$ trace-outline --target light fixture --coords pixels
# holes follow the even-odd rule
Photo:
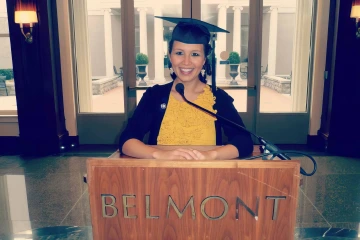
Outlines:
[[[360,26],[359,22],[360,16],[360,2],[359,0],[355,0],[353,3],[351,11],[351,15],[350,16],[351,18],[355,18],[356,20],[356,36],[359,40],[360,38]]]
[[[32,43],[33,41],[32,33],[33,29],[33,24],[38,22],[37,15],[36,11],[15,11],[15,23],[21,24],[20,25],[20,27],[21,31],[25,38],[25,41],[28,43]],[[25,24],[29,24],[30,29],[28,33],[25,34],[23,29],[24,25]]]

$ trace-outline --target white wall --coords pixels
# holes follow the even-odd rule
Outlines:
[[[121,16],[119,15],[113,15],[111,19],[112,19],[112,31],[113,37],[112,35],[113,47],[113,60],[114,66],[118,67],[117,68],[117,71],[119,71],[119,68],[123,66],[122,55],[122,45],[121,26]]]
[[[64,109],[66,124],[66,128],[69,132],[69,136],[77,136],[77,126],[76,117],[74,81],[74,75],[72,63],[73,56],[71,40],[70,27],[70,19],[68,1],[61,0],[57,0],[57,12],[59,20],[58,23],[59,36],[60,52],[61,63],[62,85],[63,93]]]
[[[105,43],[104,20],[104,14],[100,15],[88,15],[88,28],[89,38],[88,36],[89,42],[89,47],[91,59],[91,70],[92,76],[106,76],[106,72],[105,51]]]
[[[6,0],[0,0],[0,17],[7,17],[7,13]]]
[[[278,20],[278,31],[277,42],[276,65],[276,69],[275,71],[276,75],[290,75],[292,68],[292,64],[293,42],[294,37],[295,19],[295,13],[279,13]]]
[[[321,122],[322,107],[323,101],[324,75],[326,60],[327,41],[328,35],[328,22],[330,5],[330,1],[325,0],[323,1],[318,1],[317,11],[316,28],[316,39],[314,47],[314,69],[312,77],[313,84],[312,87],[310,109],[310,118],[309,135],[317,135],[317,131],[319,130]]]
[[[10,44],[10,38],[8,37],[0,37],[0,69],[11,69],[12,67],[11,49]],[[8,20],[5,13],[2,13],[1,15],[1,8],[0,10],[0,34],[7,34],[9,33],[8,26]],[[1,3],[2,0],[0,0]]]

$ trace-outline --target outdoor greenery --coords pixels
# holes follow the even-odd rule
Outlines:
[[[144,65],[148,64],[149,60],[148,61],[148,56],[145,54],[141,53],[137,53],[136,56],[136,63],[137,65],[146,64]]]
[[[7,80],[13,79],[13,69],[0,69],[0,76],[4,76],[6,77],[6,81]]]
[[[240,57],[239,53],[232,51],[234,52],[230,52],[228,60],[229,62],[229,64],[240,64]]]
[[[208,62],[211,66],[212,60],[212,53],[211,53],[207,56]]]

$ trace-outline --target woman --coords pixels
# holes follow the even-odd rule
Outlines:
[[[199,24],[179,22],[173,30],[172,39],[169,44],[169,51],[168,55],[171,65],[170,70],[173,82],[163,85],[156,85],[147,89],[142,98],[127,126],[120,136],[119,147],[120,151],[126,155],[139,158],[172,159],[229,159],[247,156],[253,151],[253,143],[249,133],[232,127],[218,121],[213,117],[184,102],[183,98],[175,89],[176,84],[181,83],[185,86],[184,94],[188,100],[243,126],[244,125],[233,104],[233,100],[227,93],[220,89],[212,92],[210,86],[206,84],[206,69],[210,69],[206,58],[211,53],[210,34],[207,28]],[[228,139],[228,144],[209,151],[203,151],[181,148],[169,151],[157,149],[149,145],[175,145],[179,146],[200,145],[222,145],[221,134],[222,128]],[[143,143],[143,138],[150,131],[148,145]]]

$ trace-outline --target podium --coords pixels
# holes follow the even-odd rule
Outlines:
[[[124,157],[118,158],[115,152],[110,158],[91,158],[87,160],[87,179],[89,190],[93,235],[94,239],[127,239],[247,239],[251,240],[264,239],[293,239],[296,220],[296,214],[298,191],[300,175],[300,165],[299,161],[255,160],[169,160],[137,159]]]

